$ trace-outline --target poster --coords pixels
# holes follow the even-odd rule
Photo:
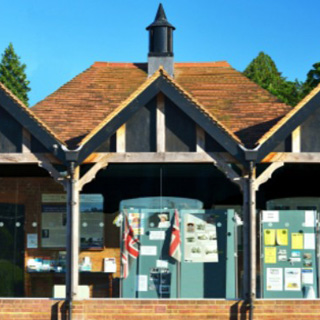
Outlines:
[[[157,254],[157,246],[141,246],[140,249],[140,254],[143,256],[156,256]]]
[[[268,229],[264,230],[264,242],[265,246],[274,246],[276,243],[276,230],[274,229]]]
[[[313,233],[304,233],[304,249],[316,250],[315,249],[315,234]]]
[[[165,240],[165,231],[150,231],[149,234],[149,240]]]
[[[278,252],[278,261],[280,261],[284,262],[288,260],[287,254],[287,250],[285,249],[279,249]]]
[[[141,292],[145,292],[148,291],[148,276],[146,275],[137,275],[137,291]]]
[[[303,234],[301,233],[292,233],[291,236],[291,248],[294,249],[301,249],[305,248],[303,246],[304,243],[303,242]]]
[[[302,283],[305,284],[309,284],[313,285],[314,281],[313,270],[312,268],[302,268],[301,273],[302,271]]]
[[[300,291],[301,289],[301,269],[299,268],[285,268],[285,290],[288,291]]]
[[[142,213],[129,213],[128,216],[129,223],[132,228],[135,235],[143,235],[144,233],[144,214]]]
[[[42,194],[42,201],[41,242],[41,246],[45,248],[65,248],[66,244],[66,226],[67,222],[66,203],[66,194]],[[80,236],[81,248],[103,247],[104,222],[103,207],[103,196],[99,194],[82,194],[80,197],[80,210],[81,214],[80,231]]]
[[[32,248],[38,248],[38,235],[36,234],[27,234],[27,248],[31,249]]]
[[[170,217],[169,212],[156,212],[149,217],[148,222],[150,228],[160,228],[158,229],[166,228],[166,229],[170,227]]]
[[[308,211],[305,211],[305,219],[304,226],[307,227],[314,227],[315,225],[315,212],[310,210],[306,210]]]
[[[267,285],[267,291],[282,291],[283,289],[283,268],[267,268],[267,279],[266,277]]]
[[[288,244],[288,230],[286,229],[277,229],[276,232],[276,241],[279,246],[287,246]]]
[[[185,230],[184,234],[185,238],[184,240],[185,248],[184,247],[185,252],[184,256],[186,261],[191,262],[218,262],[218,249],[217,230],[215,221],[216,217],[214,214],[187,214],[185,218]]]
[[[262,222],[279,222],[279,211],[263,211],[262,216]]]
[[[265,263],[268,264],[273,264],[277,262],[277,248],[275,247],[265,247],[264,255]]]

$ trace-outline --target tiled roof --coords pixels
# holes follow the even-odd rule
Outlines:
[[[0,90],[4,92],[4,94],[8,96],[11,100],[15,102],[19,108],[20,108],[41,127],[46,131],[55,139],[62,144],[64,144],[65,143],[61,140],[59,138],[49,126],[47,126],[45,122],[41,122],[43,121],[38,117],[19,99],[3,84],[0,81]]]
[[[212,115],[212,120],[216,119],[221,122],[221,125],[240,140],[248,147],[254,147],[259,139],[287,113],[292,108],[280,102],[266,91],[249,80],[239,72],[235,70],[226,62],[214,62],[212,63],[176,63],[174,83],[190,97],[205,109],[207,113]],[[36,114],[59,138],[67,143],[70,147],[74,148],[103,121],[108,118],[128,99],[147,81],[147,64],[121,63],[110,63],[98,62],[89,68],[42,101],[35,105],[32,109]]]

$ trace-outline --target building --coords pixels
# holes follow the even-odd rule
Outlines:
[[[175,319],[183,316],[186,311],[192,317],[234,317],[254,313],[254,319],[282,318],[291,312],[317,319],[320,306],[318,301],[305,301],[312,285],[314,296],[318,297],[318,276],[316,248],[316,227],[314,210],[318,210],[319,193],[312,183],[319,175],[319,87],[293,109],[282,103],[231,67],[227,62],[197,63],[175,63],[173,52],[173,26],[168,21],[160,4],[155,20],[147,29],[150,35],[148,63],[119,63],[97,62],[29,110],[0,83],[0,211],[0,237],[5,249],[1,254],[1,296],[13,298],[0,300],[0,319],[17,319],[22,316],[38,319],[52,319],[66,313],[71,319],[116,319],[121,313],[146,319],[157,316]],[[144,256],[153,256],[158,262],[148,274],[139,273],[150,259],[130,267],[131,275],[139,275],[138,290],[133,282],[120,282],[120,230],[112,223],[122,207],[129,211],[132,205],[133,210],[127,214],[145,213],[145,221],[137,224],[138,231],[152,241],[161,241],[158,246],[144,242]],[[153,215],[166,214],[166,220],[170,222],[175,209],[179,209],[182,221],[180,228],[185,239],[180,284],[175,284],[176,263],[161,248],[169,245],[171,227],[154,227]],[[196,217],[207,214],[211,215],[204,228],[213,239],[206,239],[202,228],[194,241],[213,240],[218,248],[206,247],[211,260],[203,261],[197,249],[187,259],[186,243],[188,234],[196,223],[188,218],[193,213]],[[237,246],[230,247],[237,237],[233,230],[237,227],[233,219],[221,221],[234,229],[218,229],[223,213],[232,214],[237,210],[243,222],[239,259],[230,258],[237,253]],[[257,296],[267,297],[270,291],[279,291],[284,297],[297,298],[291,301],[256,300]],[[155,269],[168,270],[172,279],[164,285],[156,285]],[[143,300],[143,291],[173,300]],[[134,300],[112,299],[83,299],[92,298],[128,297],[132,290]],[[261,222],[256,210],[267,210],[264,218]],[[288,221],[280,225],[282,214],[289,214]],[[303,214],[305,225],[294,226]],[[60,302],[48,298],[61,296],[67,294]],[[278,235],[278,230],[290,233],[290,237]],[[266,276],[281,269],[281,276]],[[150,201],[162,201],[158,207],[150,205]],[[291,269],[299,269],[299,275],[290,275]],[[127,199],[141,199],[132,201],[125,207]],[[83,272],[78,271],[79,261]],[[313,307],[305,309],[311,302]]]

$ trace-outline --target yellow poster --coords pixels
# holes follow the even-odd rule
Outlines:
[[[277,244],[281,246],[287,246],[288,244],[288,230],[286,229],[277,229],[276,234],[276,236]]]
[[[275,229],[265,229],[264,232],[264,242],[265,246],[274,246],[276,243],[276,234]]]
[[[268,264],[273,264],[277,262],[276,255],[276,251],[277,253],[276,247],[265,247],[264,255],[265,263]]]
[[[291,236],[291,245],[292,249],[302,249],[304,248],[303,243],[304,239],[303,238],[303,234],[301,233],[292,233]]]

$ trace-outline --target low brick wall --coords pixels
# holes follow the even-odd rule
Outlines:
[[[93,300],[78,301],[74,302],[73,316],[73,320],[132,320],[130,319],[148,320],[177,319],[198,320],[207,319],[244,320],[249,319],[246,307],[241,301],[211,300],[124,300],[117,299],[109,300],[91,299]],[[67,320],[65,312],[65,306],[64,301],[45,299],[0,299],[0,320]],[[309,320],[320,320],[320,300],[259,300],[255,302],[254,316],[254,320],[281,320],[285,319],[296,320],[308,319]]]

